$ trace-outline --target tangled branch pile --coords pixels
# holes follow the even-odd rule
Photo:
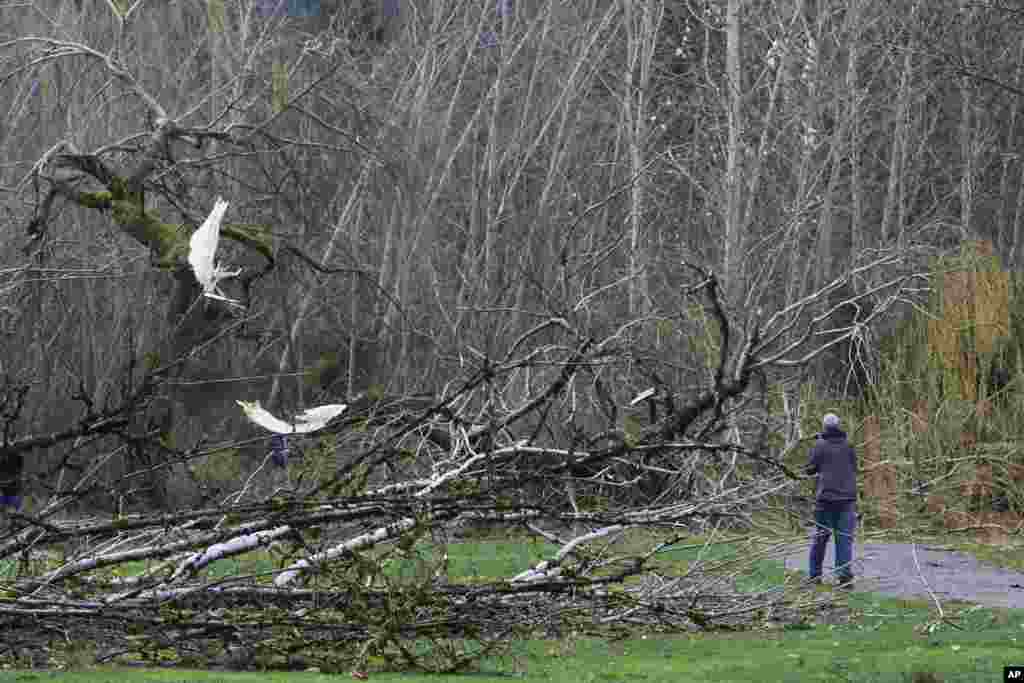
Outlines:
[[[219,506],[157,514],[117,515],[112,520],[61,518],[60,511],[74,499],[73,490],[35,514],[16,515],[0,550],[9,570],[0,607],[0,627],[18,636],[4,642],[5,656],[12,659],[45,640],[58,658],[65,642],[91,641],[94,659],[233,666],[345,668],[381,665],[447,670],[464,668],[516,638],[566,632],[606,633],[638,628],[675,630],[749,627],[767,622],[804,621],[820,604],[783,585],[739,592],[732,581],[759,558],[753,544],[742,562],[667,568],[658,559],[698,533],[750,528],[750,513],[769,496],[788,489],[799,477],[776,459],[716,437],[759,366],[805,352],[800,337],[772,353],[788,323],[781,313],[762,328],[756,317],[742,330],[734,329],[719,302],[715,278],[708,274],[691,292],[707,295],[708,307],[719,323],[720,359],[712,384],[687,396],[649,371],[655,388],[640,393],[630,406],[607,387],[625,364],[636,362],[624,329],[602,340],[581,337],[564,318],[546,320],[513,342],[500,360],[480,354],[458,385],[431,399],[360,398],[293,464],[295,485],[271,491],[260,485],[259,469]],[[483,579],[449,571],[448,543],[483,533],[491,538],[540,539],[558,549],[525,571]],[[190,463],[224,449],[177,451],[175,461]]]

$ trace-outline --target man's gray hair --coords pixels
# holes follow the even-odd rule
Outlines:
[[[840,424],[840,418],[836,415],[832,413],[827,413],[823,418],[823,426],[825,429],[834,428],[838,428]]]

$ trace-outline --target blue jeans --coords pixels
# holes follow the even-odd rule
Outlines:
[[[818,502],[815,509],[815,528],[812,533],[809,563],[809,576],[813,579],[820,578],[829,537],[835,535],[835,566],[837,576],[841,579],[852,579],[852,562],[854,536],[856,525],[856,502]]]

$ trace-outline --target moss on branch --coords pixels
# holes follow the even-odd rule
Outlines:
[[[115,200],[112,204],[114,219],[126,233],[151,249],[156,263],[160,268],[171,268],[187,256],[189,246],[187,233],[180,224],[164,223],[143,207],[141,202],[129,200]]]
[[[260,224],[230,223],[222,226],[221,231],[222,235],[258,252],[271,262],[274,260],[272,235],[268,227]]]
[[[82,206],[87,208],[94,209],[106,210],[111,208],[113,197],[111,192],[107,191],[99,192],[86,192],[80,193],[77,197],[77,203]]]
[[[151,211],[146,210],[142,194],[129,191],[126,179],[116,177],[110,182],[110,190],[78,193],[74,199],[82,207],[98,210],[111,210],[114,220],[122,230],[152,251],[155,263],[159,268],[172,269],[181,265],[188,255],[191,231],[181,224],[163,222]],[[257,224],[235,223],[222,226],[221,234],[261,254],[269,261],[273,261],[273,241],[269,230],[266,226]]]

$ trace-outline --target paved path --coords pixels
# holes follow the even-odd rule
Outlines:
[[[917,544],[917,564],[914,559],[913,545],[903,543],[867,543],[856,545],[853,564],[857,590],[874,592],[895,597],[928,597],[928,592],[922,582],[922,576],[940,600],[961,600],[993,607],[1024,608],[1024,574],[981,563],[971,555]],[[804,548],[801,554],[789,554],[785,560],[786,568],[807,571],[808,550]],[[834,564],[834,543],[829,542],[823,573],[829,578]]]

